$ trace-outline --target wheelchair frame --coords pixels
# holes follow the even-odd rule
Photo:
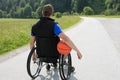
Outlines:
[[[38,60],[34,61],[32,59],[32,56],[33,54],[36,50],[36,48],[33,48],[30,52],[27,59],[27,70],[28,74],[33,80],[37,77],[38,77],[43,66],[44,66],[43,61],[41,61],[38,57]],[[68,80],[70,77],[72,70],[71,72],[72,63],[71,54],[67,55],[67,60],[68,58],[67,64],[64,64],[64,55],[60,55],[58,63],[59,63],[59,73],[62,80]],[[31,68],[31,64],[34,64],[37,65],[37,68],[35,72],[33,73],[31,70],[32,66]],[[67,72],[65,72],[64,67],[65,66],[67,66]],[[32,61],[34,62],[32,63],[31,63]],[[46,62],[45,61],[45,63],[46,63]]]

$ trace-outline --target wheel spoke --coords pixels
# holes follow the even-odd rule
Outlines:
[[[28,56],[27,65],[27,71],[30,77],[34,79],[38,76],[39,76],[39,74],[41,70],[42,66],[41,68],[42,64],[39,59],[38,57],[34,62],[32,59],[32,55],[35,51],[36,48],[33,48]]]
[[[59,70],[61,78],[61,79],[66,80],[68,80],[70,77],[71,71],[70,73],[71,62],[71,58],[70,53],[67,57],[66,55],[64,59],[64,57],[63,54],[61,58],[60,56],[60,63],[59,61],[60,65],[59,69],[60,71]],[[66,58],[66,59],[65,60],[65,58]]]

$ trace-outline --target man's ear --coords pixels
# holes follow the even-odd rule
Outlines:
[[[42,12],[43,17],[44,15],[42,10]]]

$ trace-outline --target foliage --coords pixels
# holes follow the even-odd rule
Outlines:
[[[26,16],[28,18],[32,17],[32,7],[28,4],[27,4],[24,9],[24,16]]]
[[[87,6],[88,7],[84,7],[83,12],[85,15],[93,15],[94,13],[93,9],[92,8]]]
[[[117,11],[120,11],[120,0],[106,0],[105,4],[106,4],[107,9],[113,9]]]
[[[118,13],[120,10],[120,4],[119,0],[0,0],[0,17],[4,17],[4,18],[8,17],[15,18],[35,18],[41,16],[41,12],[42,8],[45,4],[52,4],[54,6],[55,12],[59,12],[62,13],[67,12],[71,14],[74,13],[79,13],[83,14],[82,11],[83,13],[83,8],[86,6],[88,6],[92,8],[94,12],[94,14],[100,14],[104,12],[105,10],[109,9],[116,10]],[[27,12],[28,11],[30,12]],[[4,15],[1,15],[2,14]]]
[[[78,2],[77,0],[72,0],[72,12],[77,12],[78,8],[77,10]]]
[[[105,6],[105,1],[107,0],[88,0],[88,6],[89,6],[93,9],[95,14],[99,14],[105,10],[106,9]]]
[[[77,12],[82,12],[84,7],[87,6],[88,6],[88,0],[77,0],[77,5],[78,3],[77,8]]]
[[[71,14],[73,15],[80,16],[78,15],[80,14],[76,13]]]
[[[62,16],[63,15],[59,12],[56,12],[55,15],[56,18],[61,18]]]
[[[63,15],[66,16],[71,14],[68,12],[64,12]]]
[[[3,16],[3,12],[4,11],[0,10],[0,18],[4,17]]]
[[[117,15],[120,15],[120,12],[117,12]]]
[[[114,15],[116,15],[117,11],[116,10],[108,9],[103,13],[107,16]]]

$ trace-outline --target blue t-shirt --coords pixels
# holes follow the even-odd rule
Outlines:
[[[62,32],[62,30],[58,24],[56,22],[54,26],[54,31],[55,35],[59,36],[58,35]],[[31,32],[31,36],[35,36],[34,32]]]

